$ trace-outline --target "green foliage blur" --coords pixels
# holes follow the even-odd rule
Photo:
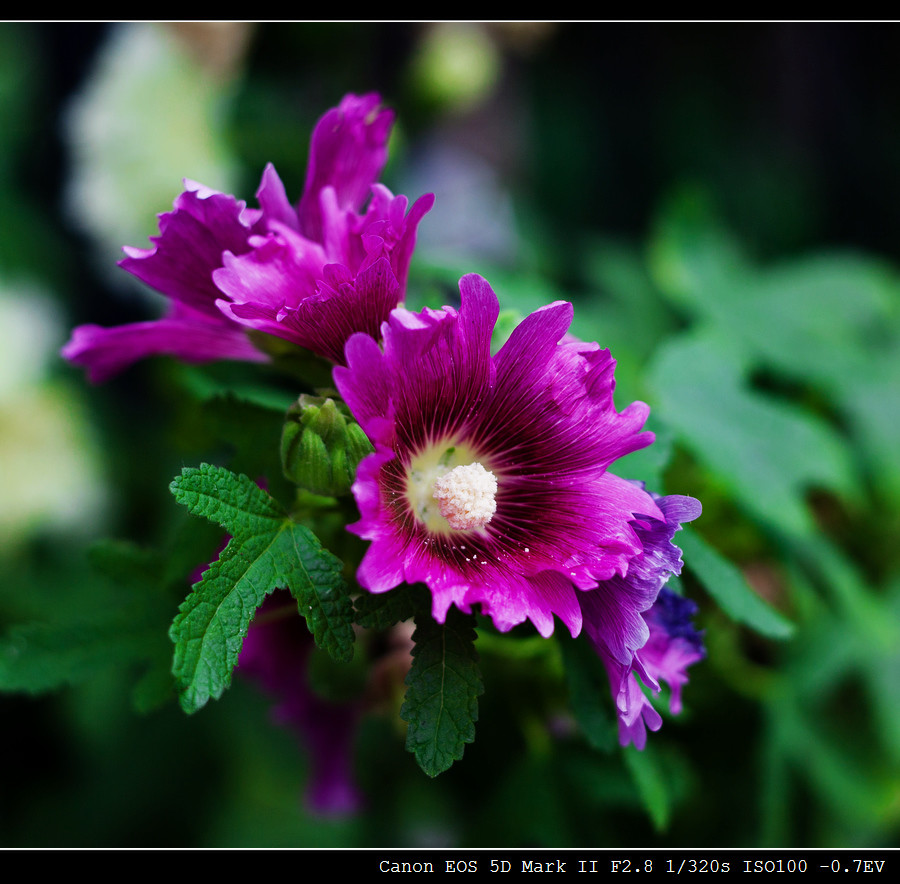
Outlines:
[[[0,706],[6,764],[0,806],[0,847],[329,847],[900,846],[900,128],[893,28],[845,24],[314,23],[0,24]],[[318,819],[302,805],[308,762],[289,732],[271,723],[267,699],[238,677],[222,697],[187,717],[172,698],[170,629],[201,547],[212,560],[222,537],[211,525],[190,519],[167,491],[172,477],[204,460],[239,470],[248,450],[279,453],[280,421],[230,422],[222,391],[286,409],[297,396],[286,380],[255,366],[188,367],[163,359],[144,362],[98,388],[56,355],[73,325],[111,325],[156,316],[163,303],[115,267],[122,245],[144,246],[187,177],[251,201],[265,163],[274,162],[291,196],[301,193],[311,126],[347,92],[375,91],[398,113],[385,180],[395,193],[436,192],[436,207],[422,223],[409,284],[409,306],[451,304],[459,275],[477,271],[490,281],[505,308],[520,316],[556,298],[575,302],[575,335],[608,346],[618,361],[617,405],[648,401],[657,444],[616,464],[616,473],[702,500],[704,516],[678,536],[687,566],[680,585],[698,604],[709,657],[690,669],[683,714],[666,719],[643,753],[584,735],[567,710],[585,701],[608,733],[613,712],[605,676],[592,685],[565,682],[561,659],[584,652],[578,642],[546,642],[520,627],[507,643],[486,632],[477,639],[484,684],[474,742],[450,770],[430,780],[405,750],[399,681],[372,700],[359,732],[354,766],[367,808],[349,819]]]

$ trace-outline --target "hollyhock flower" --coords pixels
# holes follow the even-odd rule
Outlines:
[[[626,574],[615,576],[597,591],[583,594],[581,600],[585,633],[606,667],[617,709],[621,745],[633,743],[641,750],[646,743],[646,729],[658,730],[662,723],[661,717],[640,688],[638,677],[652,690],[660,691],[659,679],[666,681],[671,689],[670,710],[675,715],[681,711],[681,688],[687,681],[685,669],[705,655],[700,636],[689,621],[697,606],[664,587],[670,575],[681,573],[681,551],[671,542],[680,525],[700,516],[700,504],[691,497],[652,495],[664,517],[664,522],[649,521],[635,527],[643,545],[643,551]],[[628,627],[616,623],[617,609],[610,599],[626,595],[641,613],[641,620],[632,620]]]
[[[264,362],[267,358],[247,337],[248,328],[277,335],[330,360],[341,361],[345,340],[355,331],[373,332],[402,299],[418,223],[434,202],[432,194],[420,198],[407,214],[407,200],[375,182],[387,159],[387,143],[394,113],[380,108],[377,94],[349,95],[320,119],[313,133],[304,191],[296,207],[288,201],[283,184],[271,164],[266,167],[257,194],[259,209],[248,208],[244,202],[186,179],[184,192],[174,201],[174,210],[159,217],[160,232],[149,249],[126,247],[122,267],[172,300],[169,313],[162,319],[108,329],[93,325],[77,327],[61,352],[69,361],[85,366],[92,382],[102,382],[140,358],[166,353],[188,362],[201,362],[224,358]]]
[[[541,635],[550,636],[557,616],[574,636],[582,630],[584,599],[596,599],[596,628],[615,658],[624,660],[647,641],[647,627],[642,615],[652,604],[661,584],[644,585],[640,575],[658,570],[661,554],[653,543],[670,529],[665,511],[644,488],[608,472],[615,460],[652,442],[653,434],[642,431],[649,407],[637,401],[618,413],[613,403],[614,359],[597,345],[565,338],[572,316],[572,305],[556,301],[525,318],[495,356],[490,351],[491,334],[499,312],[498,300],[486,281],[473,274],[460,280],[461,307],[417,312],[396,308],[382,328],[383,350],[372,336],[356,334],[346,344],[346,366],[334,368],[335,383],[376,450],[359,464],[353,491],[362,517],[349,529],[371,543],[356,574],[362,587],[382,593],[404,582],[424,582],[431,589],[433,616],[442,623],[451,604],[468,613],[477,604],[502,632],[530,619]]]
[[[639,652],[640,662],[650,682],[662,680],[668,684],[670,691],[670,712],[678,715],[682,709],[681,690],[688,680],[685,670],[690,665],[704,658],[706,653],[702,641],[702,635],[694,627],[691,620],[697,610],[696,603],[663,587],[654,605],[645,615],[650,631],[648,642]]]
[[[353,775],[353,746],[361,713],[361,704],[350,702],[333,702],[320,697],[310,689],[307,681],[308,657],[314,646],[313,639],[303,619],[297,612],[296,602],[285,592],[279,591],[266,599],[251,624],[239,657],[238,674],[251,680],[277,701],[271,713],[275,721],[293,731],[308,754],[310,765],[310,777],[306,791],[306,805],[313,814],[324,816],[342,816],[355,813],[362,808],[363,800]]]

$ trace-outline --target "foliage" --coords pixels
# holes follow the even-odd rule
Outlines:
[[[862,138],[854,173],[877,167],[886,180],[857,190],[865,205],[831,209],[833,180],[772,145],[779,127],[748,132],[751,70],[738,70],[771,33],[751,28],[741,42],[734,31],[639,27],[599,41],[560,25],[522,57],[502,28],[478,34],[478,45],[497,54],[484,71],[505,71],[524,100],[480,78],[460,99],[417,94],[412,72],[421,66],[416,30],[398,25],[262,25],[226,92],[213,99],[204,80],[203,114],[216,99],[228,135],[204,130],[216,155],[234,156],[249,181],[272,159],[294,193],[302,182],[307,134],[316,114],[347,89],[380,88],[402,109],[389,178],[414,180],[420,155],[447,175],[446,196],[468,192],[451,174],[473,159],[462,149],[443,167],[434,140],[453,146],[465,120],[486,146],[497,134],[483,119],[517,119],[495,145],[500,174],[490,180],[514,207],[504,240],[477,227],[497,206],[478,199],[424,221],[409,284],[411,307],[446,304],[461,273],[477,270],[501,293],[504,335],[517,317],[558,297],[574,301],[576,335],[608,346],[619,361],[617,401],[647,400],[657,444],[622,461],[622,473],[658,490],[701,498],[704,516],[677,536],[686,570],[671,586],[698,600],[708,658],[692,670],[681,717],[669,716],[666,695],[657,702],[665,724],[643,753],[619,747],[606,676],[585,644],[560,635],[547,642],[522,627],[500,637],[485,619],[455,612],[438,625],[423,587],[404,586],[383,595],[361,594],[352,577],[362,546],[344,527],[356,517],[343,458],[341,488],[297,488],[278,458],[286,416],[301,393],[321,404],[335,393],[266,366],[143,364],[106,387],[92,389],[55,361],[40,381],[88,415],[111,502],[105,522],[31,527],[0,543],[0,674],[8,756],[24,758],[10,775],[0,841],[9,846],[431,846],[895,846],[900,828],[900,563],[896,541],[900,523],[900,277],[881,208],[869,191],[888,191],[898,172],[893,146]],[[0,202],[16,222],[0,252],[2,289],[38,279],[73,322],[133,320],[139,309],[86,253],[98,235],[57,215],[63,178],[80,174],[44,151],[66,104],[53,104],[52,51],[67,32],[7,23],[0,38]],[[320,693],[338,692],[362,709],[353,765],[368,808],[356,817],[329,821],[304,812],[297,796],[314,771],[286,732],[269,726],[266,700],[235,672],[244,638],[261,603],[277,589],[288,589],[317,649],[309,665]],[[696,60],[704,76],[635,77],[627,96],[612,88],[637,57],[659,65],[666,58]],[[0,446],[35,414],[0,383]],[[189,120],[193,92],[172,90],[173,117]],[[130,226],[143,227],[168,205],[131,207]],[[792,32],[814,54],[829,38],[803,29]],[[102,49],[109,33],[81,28],[84,47]],[[855,30],[844,38],[848,54],[865,41]],[[847,74],[869,83],[861,60]]]

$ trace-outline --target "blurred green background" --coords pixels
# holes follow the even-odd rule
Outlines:
[[[897,846],[900,823],[900,256],[900,91],[895,24],[607,24],[524,23],[0,24],[0,697],[6,770],[0,786],[0,846]],[[315,819],[302,806],[308,763],[289,733],[270,724],[267,700],[238,678],[228,694],[191,718],[154,698],[152,665],[170,653],[166,630],[181,597],[159,577],[177,564],[185,525],[166,487],[180,469],[222,453],[196,405],[207,390],[255,382],[246,366],[190,369],[159,359],[140,364],[103,387],[92,387],[56,354],[74,324],[111,325],[157,315],[163,303],[114,266],[123,244],[144,246],[187,177],[251,201],[266,161],[274,163],[294,199],[302,189],[309,135],[317,118],[346,92],[374,91],[398,112],[385,183],[412,198],[433,190],[438,202],[422,224],[408,291],[410,305],[449,303],[463,272],[486,275],[506,307],[524,313],[559,297],[576,303],[575,333],[609,347],[619,361],[617,402],[649,401],[659,444],[615,470],[703,500],[704,513],[685,549],[684,590],[698,601],[709,657],[691,669],[685,711],[651,736],[646,753],[591,746],[570,719],[557,642],[479,640],[485,683],[475,741],[451,770],[430,781],[405,751],[395,695],[372,704],[361,726],[354,764],[368,807],[350,819]],[[124,570],[106,538],[136,544],[147,556]]]

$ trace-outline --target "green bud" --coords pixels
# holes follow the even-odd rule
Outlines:
[[[359,461],[374,449],[362,429],[353,419],[344,403],[328,398],[304,395],[289,409],[282,433],[281,456],[284,474],[293,483],[319,495],[334,496],[348,493],[354,479]]]

